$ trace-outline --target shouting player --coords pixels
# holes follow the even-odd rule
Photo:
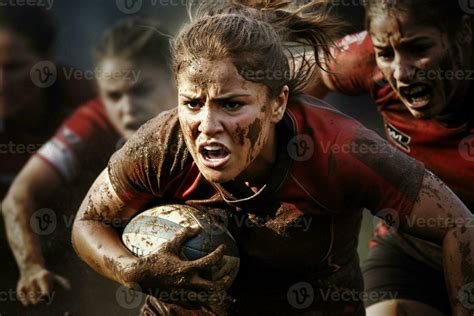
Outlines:
[[[458,315],[467,315],[468,310],[459,303],[457,295],[463,284],[474,281],[474,277],[465,267],[474,265],[474,228],[465,224],[474,217],[452,191],[420,163],[396,150],[375,134],[321,101],[301,93],[315,66],[308,58],[301,68],[288,61],[289,47],[327,47],[334,25],[333,21],[323,14],[286,11],[271,6],[259,11],[232,2],[221,7],[199,10],[196,18],[182,29],[173,42],[173,63],[178,85],[179,106],[146,123],[111,159],[108,166],[96,180],[80,207],[73,228],[73,244],[81,258],[103,275],[128,287],[138,287],[147,293],[159,293],[160,300],[149,296],[142,314],[179,315],[190,312],[200,315],[234,313],[245,315],[287,314],[361,315],[365,313],[361,297],[363,286],[356,248],[363,207],[380,216],[389,211],[399,218],[400,229],[419,237],[431,240],[442,247],[453,310]],[[218,304],[212,298],[215,293],[222,293],[232,282],[232,272],[217,280],[206,280],[201,272],[220,263],[223,247],[198,260],[186,261],[179,256],[176,245],[197,232],[189,229],[168,246],[146,257],[136,257],[123,246],[118,231],[102,223],[118,220],[124,222],[150,206],[176,201],[209,207],[226,207],[229,213],[229,227],[240,247],[241,265],[239,273],[228,291],[235,301]],[[453,219],[454,225],[447,227],[428,227],[413,219],[428,221],[436,218]],[[310,300],[292,297],[300,290],[302,280]],[[183,294],[183,300],[173,299],[176,291]]]
[[[384,120],[387,139],[401,151],[421,161],[453,189],[470,210],[474,210],[474,108],[471,103],[474,77],[472,45],[472,20],[456,1],[401,0],[397,1],[371,0],[366,3],[366,31],[342,38],[334,60],[328,63],[328,73],[322,72],[322,81],[313,81],[307,92],[320,97],[325,89],[352,95],[368,92],[373,97]],[[384,291],[391,294],[369,302],[368,315],[398,315],[402,310],[409,315],[446,315],[450,313],[450,304],[445,283],[441,247],[399,231],[390,233],[386,226],[380,225],[376,231],[376,238],[370,245],[371,249],[364,267],[364,278],[368,296],[373,292]],[[462,290],[459,294],[474,298],[467,282],[464,294]],[[474,269],[466,265],[463,270],[474,275]],[[396,294],[397,300],[388,300]],[[432,225],[444,225],[436,222]]]

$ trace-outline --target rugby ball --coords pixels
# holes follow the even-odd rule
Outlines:
[[[224,244],[225,248],[224,255],[227,260],[239,260],[237,244],[225,225],[226,221],[221,219],[226,215],[221,212],[219,216],[202,211],[187,205],[172,204],[158,206],[145,211],[137,215],[128,223],[123,232],[122,236],[122,240],[125,246],[136,256],[146,256],[157,251],[167,242],[171,240],[186,227],[202,227],[202,232],[196,236],[190,238],[183,243],[180,255],[185,260],[196,260],[214,251],[219,245]]]

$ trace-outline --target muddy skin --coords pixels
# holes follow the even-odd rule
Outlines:
[[[245,135],[244,134],[245,130],[243,129],[242,129],[238,124],[234,134],[232,136],[233,139],[236,140],[239,145],[242,146],[244,145],[244,139]]]
[[[471,247],[469,242],[467,241],[459,241],[459,250],[461,254],[463,259],[461,263],[461,269],[462,273],[464,276],[464,282],[466,283],[470,282],[472,277],[474,274],[474,263],[468,258],[472,258],[471,251]]]

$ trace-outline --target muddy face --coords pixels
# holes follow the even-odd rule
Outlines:
[[[275,140],[275,125],[282,117],[286,103],[268,98],[267,88],[263,84],[255,83],[245,80],[229,59],[210,62],[203,60],[195,60],[191,62],[178,74],[179,118],[182,130],[188,147],[198,167],[206,179],[213,182],[223,183],[234,179],[265,161],[270,161],[274,160]]]
[[[172,85],[172,81],[168,77],[165,71],[154,65],[145,65],[141,67],[137,67],[132,63],[126,60],[114,58],[107,58],[102,61],[97,69],[99,92],[103,101],[109,117],[121,135],[128,138],[144,123],[158,114],[162,111],[174,106],[174,96],[175,90]]]
[[[416,16],[407,12],[398,10],[387,12],[371,18],[369,31],[374,45],[377,64],[392,87],[399,95],[401,100],[411,113],[418,118],[431,118],[445,111],[456,94],[461,92],[463,85],[463,80],[456,80],[456,73],[460,74],[465,65],[470,57],[463,56],[462,50],[467,44],[459,45],[458,40],[450,37],[436,26],[426,26],[417,24]],[[470,47],[470,36],[461,40],[467,42]]]

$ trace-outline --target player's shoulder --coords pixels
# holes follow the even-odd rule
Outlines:
[[[91,132],[95,130],[114,130],[114,127],[105,109],[105,107],[100,97],[95,98],[90,100],[80,106],[65,122],[65,126],[72,129],[77,130],[89,131]]]
[[[137,153],[142,153],[148,156],[160,156],[162,160],[166,158],[177,159],[176,157],[187,153],[187,149],[178,119],[178,112],[176,108],[170,110],[161,112],[161,113],[141,126],[137,132],[128,140],[125,146],[130,151]]]
[[[296,134],[304,134],[310,132],[319,137],[330,136],[337,136],[340,132],[362,127],[361,124],[353,118],[339,111],[335,107],[320,99],[307,95],[301,95],[294,100],[289,105],[287,109],[287,114],[291,117],[296,129]]]

